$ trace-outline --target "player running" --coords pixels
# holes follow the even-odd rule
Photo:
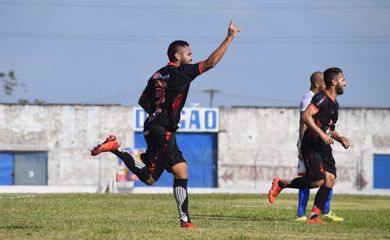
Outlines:
[[[272,205],[279,193],[285,188],[320,188],[317,192],[313,206],[307,222],[310,223],[324,223],[320,218],[321,211],[334,185],[336,174],[336,170],[335,161],[332,154],[332,149],[330,145],[334,143],[335,140],[342,144],[345,149],[349,148],[350,144],[348,139],[340,135],[335,129],[335,125],[338,119],[338,111],[339,105],[336,99],[338,95],[342,95],[346,86],[346,82],[342,69],[333,67],[324,71],[324,81],[327,89],[314,95],[310,104],[303,114],[303,120],[307,127],[302,140],[301,150],[306,169],[306,175],[289,180],[285,179],[274,178],[267,197]]]
[[[322,72],[316,71],[311,75],[310,80],[310,89],[303,97],[300,103],[300,110],[299,133],[299,137],[297,146],[298,148],[298,176],[305,176],[306,169],[301,152],[301,144],[304,133],[306,129],[306,126],[303,120],[303,114],[306,109],[310,103],[314,95],[321,91],[325,90],[325,85]],[[305,213],[310,194],[310,188],[303,188],[299,190],[298,199],[297,216],[296,220],[306,222],[307,218]],[[333,193],[333,189],[329,195],[322,210],[323,218],[328,221],[339,222],[344,220],[344,219],[335,215],[330,209],[330,204]]]
[[[228,33],[221,45],[205,60],[192,65],[192,51],[187,42],[180,40],[175,41],[170,44],[167,53],[169,59],[169,63],[155,72],[149,80],[139,100],[139,104],[149,115],[144,124],[144,136],[147,143],[147,149],[145,153],[141,155],[142,162],[135,160],[129,153],[122,151],[115,136],[111,135],[102,143],[98,145],[92,150],[91,154],[95,156],[102,152],[111,152],[123,160],[126,165],[140,180],[146,184],[151,185],[157,181],[165,169],[173,174],[174,178],[173,187],[173,191],[176,201],[179,213],[181,227],[186,228],[196,228],[197,226],[191,222],[188,209],[188,194],[187,189],[188,175],[186,162],[176,142],[176,133],[180,119],[180,113],[185,104],[190,86],[192,82],[196,77],[217,65],[224,55],[238,32],[241,31],[231,21],[228,28]]]

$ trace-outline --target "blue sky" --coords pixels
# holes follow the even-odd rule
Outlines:
[[[209,104],[209,95],[202,90],[215,89],[221,91],[214,96],[213,106],[296,106],[309,87],[309,77],[312,72],[334,66],[341,67],[345,72],[348,84],[344,95],[339,97],[340,106],[367,107],[390,107],[390,79],[388,73],[390,65],[390,2],[385,0],[329,0],[325,1],[297,0],[272,1],[242,0],[233,1],[171,0],[162,1],[98,0],[0,0],[0,72],[15,71],[18,79],[26,85],[11,97],[0,95],[2,102],[15,102],[19,97],[31,101],[38,99],[49,103],[122,104],[135,106],[148,78],[159,68],[167,63],[166,50],[170,42],[177,39],[187,40],[191,45],[194,62],[206,59],[225,37],[229,20],[234,17],[237,26],[243,28],[218,66],[196,79],[192,85],[187,103],[198,103],[206,108]]]

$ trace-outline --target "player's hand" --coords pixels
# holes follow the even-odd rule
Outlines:
[[[297,145],[298,155],[298,159],[303,161],[303,158],[301,150],[301,139],[298,139]]]
[[[345,149],[348,149],[350,146],[350,142],[348,138],[344,137],[340,137],[340,142]]]
[[[299,149],[298,154],[298,159],[303,161],[303,157],[301,152]]]
[[[234,25],[233,20],[233,18],[230,22],[228,30],[228,37],[234,37],[239,31],[240,33],[240,29],[236,26]]]
[[[328,145],[333,144],[334,144],[334,141],[332,137],[324,133],[324,134],[321,135],[321,137],[322,141]]]

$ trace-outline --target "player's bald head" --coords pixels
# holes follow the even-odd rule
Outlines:
[[[317,71],[313,73],[310,77],[311,88],[315,88],[317,86],[319,82],[324,81],[323,76],[323,72],[319,71]]]

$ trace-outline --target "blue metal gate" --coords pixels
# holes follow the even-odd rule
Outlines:
[[[189,180],[188,185],[190,187],[217,187],[217,133],[182,133],[180,132],[176,135],[179,148],[183,153],[188,165]],[[158,181],[153,186],[172,186],[173,182],[173,175],[165,171],[164,172]],[[135,132],[135,148],[146,148],[144,137],[142,132]],[[134,186],[146,186],[141,181],[137,181]]]
[[[0,185],[47,185],[47,172],[48,152],[0,152]]]
[[[0,185],[12,185],[14,181],[13,173],[14,169],[14,156],[12,152],[0,152]]]
[[[373,176],[374,178],[374,182],[373,187],[376,188],[390,188],[390,173],[389,175],[390,169],[390,155],[378,154],[374,154],[374,172]]]

